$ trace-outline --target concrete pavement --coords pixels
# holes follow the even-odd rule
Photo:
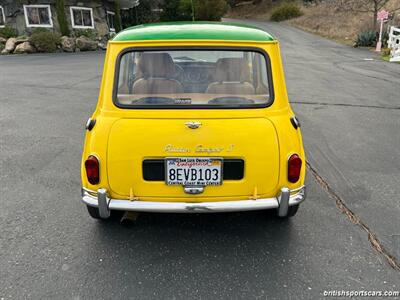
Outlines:
[[[385,259],[372,248],[366,233],[339,211],[334,201],[308,172],[309,197],[291,222],[282,222],[263,212],[205,215],[172,215],[142,214],[133,228],[125,228],[115,221],[100,223],[90,219],[80,201],[80,162],[85,122],[95,108],[104,57],[104,53],[81,53],[0,57],[0,191],[2,207],[0,211],[0,299],[92,298],[139,299],[171,298],[176,299],[200,298],[205,299],[300,299],[321,298],[324,290],[400,290],[400,273],[391,268]],[[310,163],[355,213],[376,233],[390,253],[398,251],[393,236],[399,233],[400,224],[398,199],[399,189],[399,107],[400,66],[377,61],[363,61],[364,57],[376,57],[369,52],[352,49],[284,25],[258,23],[281,40],[289,93],[295,111],[301,119],[305,145]]]

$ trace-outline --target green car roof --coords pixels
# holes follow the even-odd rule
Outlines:
[[[173,22],[169,23],[160,23],[141,25],[126,29],[117,34],[113,39],[113,41],[132,41],[155,40],[223,40],[269,42],[275,40],[270,34],[256,27],[237,23],[213,22]]]

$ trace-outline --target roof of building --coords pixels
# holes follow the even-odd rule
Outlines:
[[[172,22],[170,23],[160,23],[141,25],[125,29],[119,33],[114,37],[113,41],[132,41],[155,40],[223,40],[246,41],[269,42],[275,40],[270,34],[257,27],[236,23],[214,22]]]

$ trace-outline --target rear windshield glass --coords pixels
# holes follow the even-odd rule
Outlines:
[[[219,108],[264,107],[270,104],[272,99],[270,68],[265,54],[254,51],[220,50],[206,50],[179,50],[135,51],[126,52],[121,56],[118,71],[115,101],[118,106],[137,108],[153,108],[157,107],[174,108],[187,108],[202,107]]]

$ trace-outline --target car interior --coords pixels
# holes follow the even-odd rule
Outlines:
[[[256,102],[248,96],[257,95],[268,96],[269,92],[266,62],[264,56],[257,52],[244,51],[230,52],[225,53],[213,54],[211,50],[208,59],[193,58],[197,53],[192,54],[189,50],[187,55],[178,55],[186,52],[175,53],[171,52],[145,52],[133,52],[125,54],[121,60],[118,87],[118,96],[135,95],[152,95],[152,97],[144,97],[136,98],[135,104],[177,104],[176,95],[184,95],[189,97],[178,97],[181,104],[191,104],[196,101],[202,104],[252,104]],[[207,54],[200,54],[207,58]],[[203,95],[215,95],[208,97]]]

